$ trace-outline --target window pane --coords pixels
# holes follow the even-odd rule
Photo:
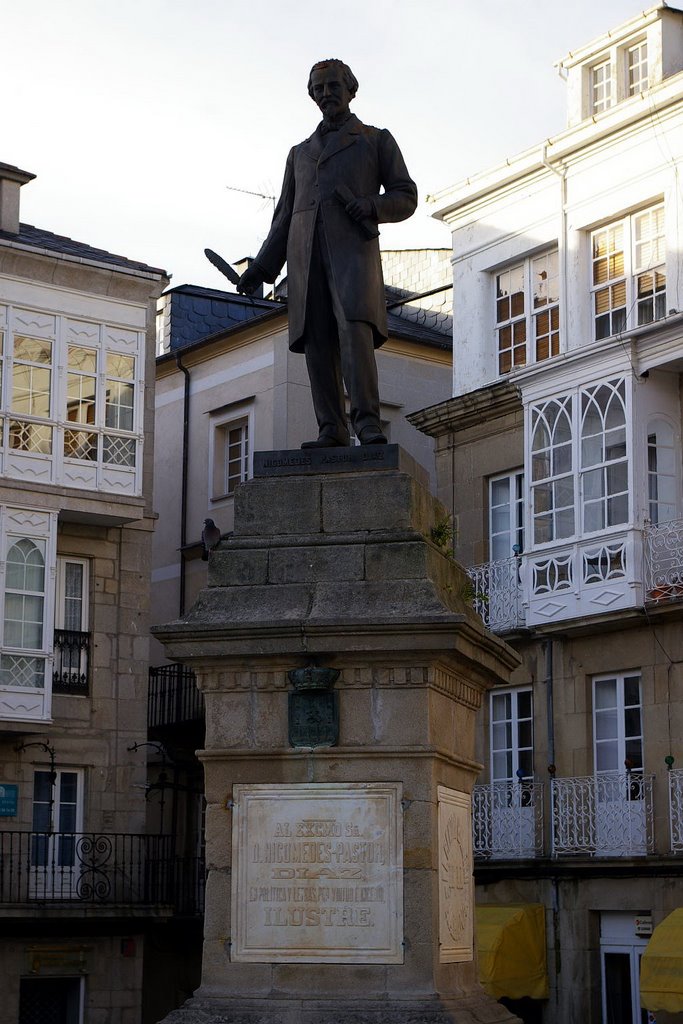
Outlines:
[[[39,688],[44,688],[44,672],[45,660],[41,658],[33,658],[11,655],[1,655],[0,660],[0,685]]]
[[[105,426],[123,430],[133,430],[134,389],[133,385],[108,380],[107,385],[105,416]]]
[[[511,714],[511,696],[508,692],[504,694],[493,694],[491,702],[492,708],[492,719],[497,720],[510,718]]]
[[[97,370],[97,354],[96,350],[70,345],[68,348],[68,369],[77,370],[82,373],[95,374]]]
[[[571,472],[572,466],[572,446],[570,444],[556,445],[553,452],[553,465],[552,467],[554,475]]]
[[[41,364],[50,364],[52,356],[52,342],[48,340],[36,339],[23,336],[15,336],[14,343],[14,357],[15,361],[20,361]]]
[[[106,372],[108,377],[114,377],[126,380],[134,380],[134,375],[135,361],[134,357],[112,353],[107,353],[106,362]]]
[[[596,711],[595,720],[595,732],[597,740],[616,739],[618,735],[618,716],[617,709],[615,708],[610,710]]]
[[[530,691],[522,691],[518,693],[518,716],[521,718],[530,718],[532,711],[532,692]]]
[[[13,373],[13,390],[11,407],[13,411],[45,418],[49,417],[50,405],[51,369],[25,365],[15,362]]]
[[[511,745],[512,738],[511,733],[511,722],[499,722],[492,725],[492,745],[493,749],[498,750],[508,749]]]
[[[512,778],[512,753],[509,751],[493,752],[492,759],[492,775],[494,780],[507,780]]]
[[[518,729],[518,743],[520,747],[530,747],[532,743],[532,725],[531,721],[528,720],[519,722]]]
[[[610,708],[616,708],[617,704],[617,683],[616,679],[595,681],[595,706],[597,709]]]
[[[624,494],[614,497],[608,498],[607,503],[607,525],[612,526],[621,524],[628,521],[628,494]]]
[[[640,676],[629,676],[624,678],[624,702],[626,706],[633,706],[640,705],[641,701],[640,688]]]

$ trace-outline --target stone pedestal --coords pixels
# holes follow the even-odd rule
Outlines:
[[[496,680],[507,680],[518,659],[505,644],[486,632],[472,609],[468,578],[439,545],[446,511],[428,494],[423,473],[400,449],[357,449],[345,460],[311,467],[297,462],[302,453],[277,453],[256,461],[262,475],[237,490],[234,536],[210,556],[208,586],[185,619],[156,630],[170,656],[194,668],[206,702],[206,748],[201,754],[206,776],[208,874],[202,984],[192,1000],[167,1018],[168,1024],[466,1024],[514,1020],[478,986],[474,961],[470,793],[480,766],[474,760],[474,719],[486,689]]]

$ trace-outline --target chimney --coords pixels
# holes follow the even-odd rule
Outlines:
[[[34,179],[35,175],[29,172],[24,171],[14,166],[0,162],[0,231],[18,235],[20,220],[19,214],[20,204],[20,190],[21,186]]]
[[[244,257],[239,260],[235,261],[234,266],[238,274],[242,275],[254,261],[252,257]],[[253,298],[263,298],[264,296],[263,284],[253,293]]]

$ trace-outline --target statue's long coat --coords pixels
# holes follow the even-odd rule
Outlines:
[[[267,280],[273,282],[287,260],[288,271],[289,344],[292,351],[303,351],[307,289],[312,247],[317,216],[322,218],[335,283],[347,320],[364,320],[373,325],[377,347],[387,338],[386,305],[378,239],[367,237],[358,223],[347,214],[343,204],[334,194],[336,185],[344,185],[357,197],[367,197],[372,200],[377,222],[402,221],[413,213],[417,203],[417,189],[409,175],[399,148],[389,132],[365,125],[352,115],[341,129],[324,135],[318,130],[309,138],[289,151],[282,190],[269,233],[255,260]]]

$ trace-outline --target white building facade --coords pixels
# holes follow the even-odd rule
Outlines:
[[[473,798],[479,903],[544,905],[550,997],[514,1004],[525,1021],[641,1023],[640,962],[647,962],[648,933],[683,903],[680,878],[683,736],[679,650],[683,587],[683,508],[680,377],[683,359],[683,12],[663,2],[558,62],[567,83],[568,127],[540,145],[435,197],[437,215],[452,228],[455,308],[453,398],[410,419],[437,440],[438,495],[454,513],[454,556],[469,568],[472,601],[489,627],[506,638],[524,658],[511,689],[492,693],[478,744],[484,771]],[[670,1019],[657,994],[645,1002],[661,1022]],[[502,994],[522,1000],[522,990]]]

